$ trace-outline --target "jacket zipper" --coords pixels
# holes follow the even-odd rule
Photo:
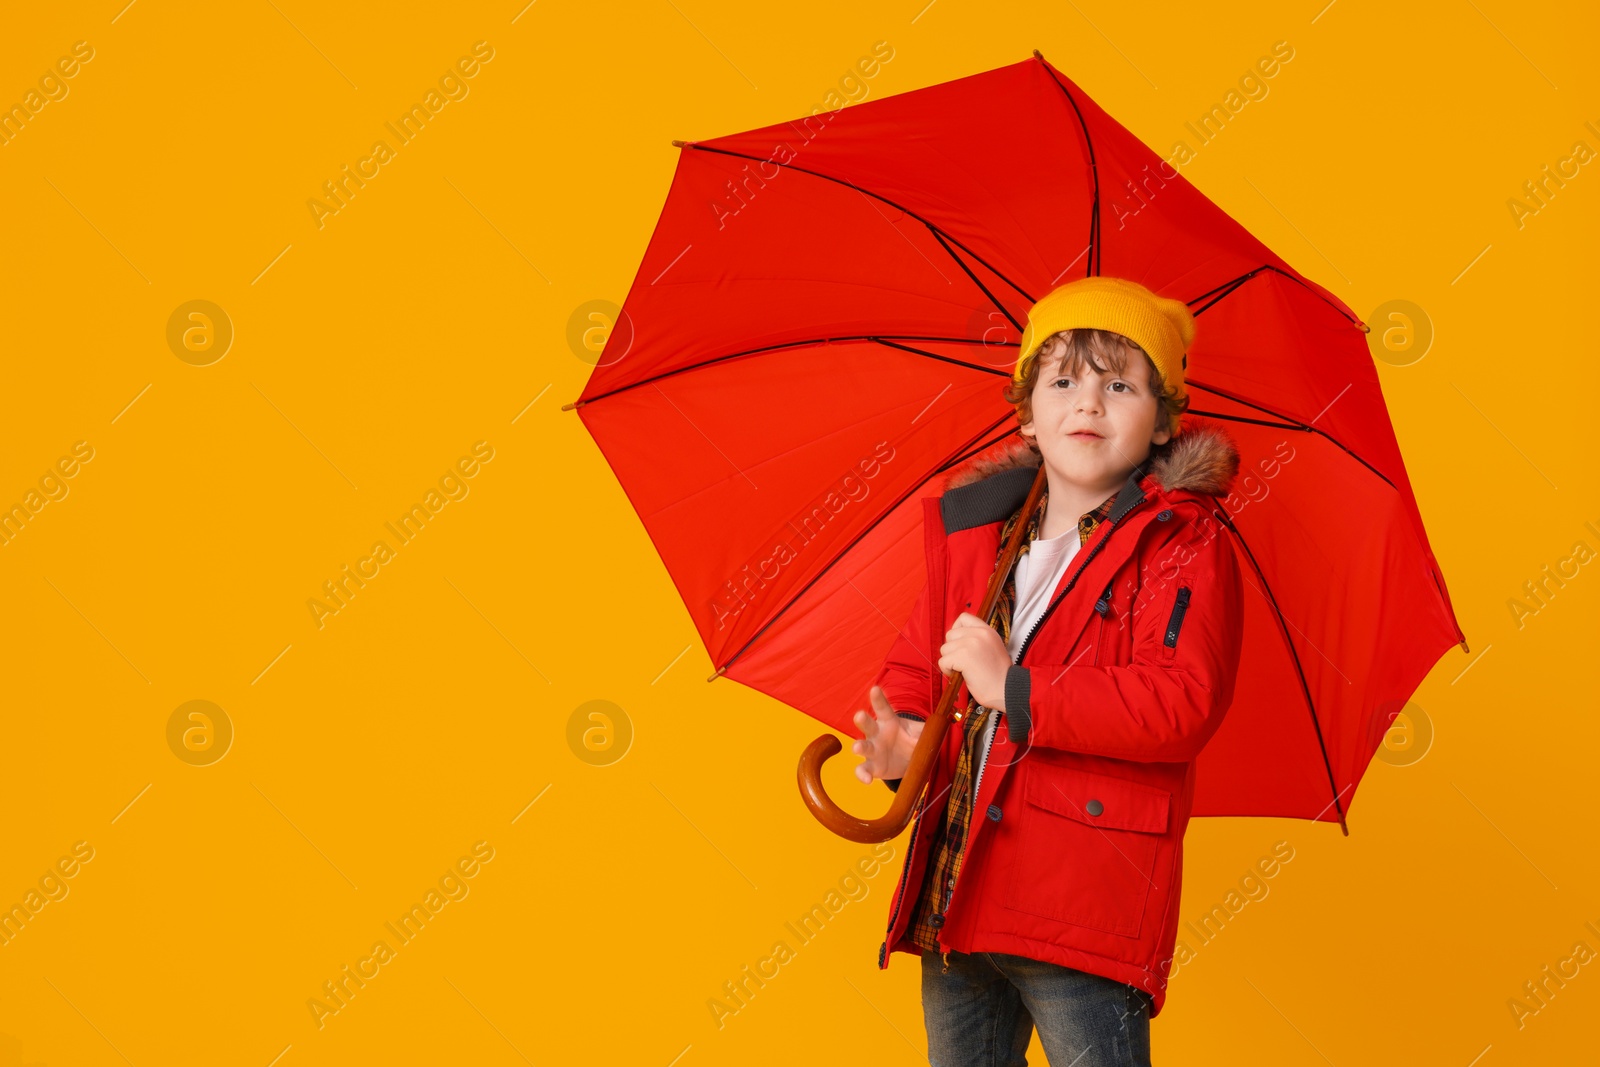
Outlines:
[[[998,721],[1001,716],[997,712],[992,714],[985,726],[986,738],[974,782],[973,789],[974,805],[978,791],[981,787],[981,781],[992,745],[995,734],[998,730]]]
[[[1113,578],[1095,604],[1095,610],[1099,616],[1098,627],[1095,639],[1095,649],[1094,666],[1102,665],[1104,657],[1104,644],[1106,637],[1106,627],[1111,613],[1110,605],[1115,579]]]
[[[981,787],[981,781],[987,765],[987,760],[992,748],[994,737],[999,729],[999,720],[1001,716],[999,712],[994,712],[985,728],[986,738],[980,756],[973,787],[973,803],[976,804],[976,797]]]
[[[1059,595],[1048,605],[1045,611],[1030,630],[1020,648],[1015,663],[1020,665],[1033,639],[1041,627],[1050,617],[1055,609],[1066,597],[1074,587],[1079,577],[1109,540],[1119,523],[1141,505],[1136,503],[1122,517],[1107,520],[1106,534],[1085,554],[1083,560]]]
[[[1164,643],[1168,648],[1175,648],[1180,629],[1190,600],[1191,593],[1189,587],[1179,587],[1176,599],[1165,636]]]

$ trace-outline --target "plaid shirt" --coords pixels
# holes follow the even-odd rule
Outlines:
[[[973,776],[978,766],[980,743],[993,710],[977,704],[970,696],[964,716],[965,734],[949,791],[950,799],[930,848],[930,858],[909,931],[912,942],[926,951],[940,951],[937,932],[944,922],[944,913],[959,875],[974,804]],[[1009,642],[1015,602],[1015,566],[1008,575],[989,622]],[[1116,493],[1078,519],[1079,548],[1085,545],[1112,507]],[[1019,556],[1027,552],[1036,536],[1047,504],[1048,488],[1043,493],[1024,533]],[[1021,506],[1002,526],[997,563],[1022,512]],[[937,895],[934,887],[943,887]]]

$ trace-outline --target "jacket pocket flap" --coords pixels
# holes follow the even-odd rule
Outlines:
[[[1027,782],[1026,799],[1034,805],[1092,826],[1163,834],[1168,829],[1171,794],[1164,790],[1109,776],[1069,769],[1035,767]]]

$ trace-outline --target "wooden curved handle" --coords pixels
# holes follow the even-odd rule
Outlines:
[[[926,722],[887,814],[875,819],[863,819],[846,813],[828,795],[821,782],[821,765],[842,750],[841,741],[830,733],[818,737],[802,752],[797,769],[797,781],[803,802],[822,825],[839,836],[861,843],[876,843],[892,839],[905,829],[927,784],[946,732],[954,718],[954,700],[963,680],[960,672],[945,674],[945,686],[938,703]],[[1017,558],[1028,523],[1020,520],[1015,526],[992,575],[978,617],[990,619],[1004,583]],[[1042,462],[1023,506],[1023,516],[1031,515],[1047,480]]]
[[[827,794],[821,782],[821,765],[841,750],[841,741],[833,734],[821,735],[803,750],[797,770],[797,779],[803,801],[823,826],[839,836],[862,843],[875,843],[889,840],[899,835],[909,823],[915,806],[929,778],[941,744],[952,718],[950,711],[954,696],[960,685],[960,673],[952,674],[937,710],[926,722],[888,812],[877,819],[862,819],[845,812]]]

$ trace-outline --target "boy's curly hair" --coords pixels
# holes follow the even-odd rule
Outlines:
[[[1119,333],[1098,329],[1076,328],[1056,332],[1041,342],[1024,378],[1010,381],[1004,392],[1005,400],[1014,405],[1019,425],[1032,421],[1031,397],[1043,368],[1057,364],[1052,373],[1076,376],[1082,373],[1085,361],[1101,374],[1109,369],[1119,374],[1125,373],[1130,350],[1139,354],[1149,372],[1149,387],[1159,400],[1162,417],[1169,422],[1189,409],[1189,396],[1177,397],[1164,380],[1153,362],[1137,343]],[[1176,440],[1176,435],[1163,445],[1152,445],[1150,456],[1156,458],[1168,451]],[[1035,438],[1024,438],[1036,453],[1038,448]]]

